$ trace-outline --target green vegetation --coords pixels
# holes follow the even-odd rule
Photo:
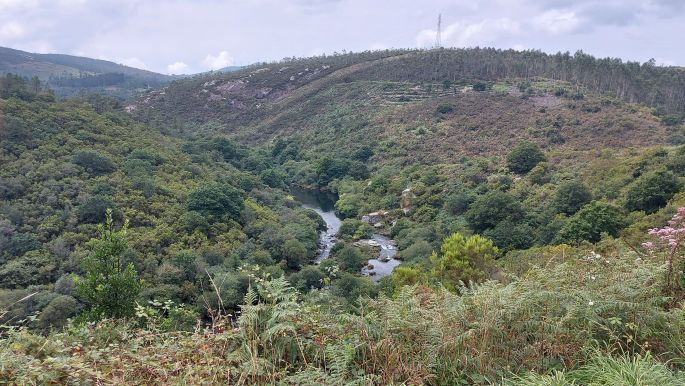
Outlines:
[[[164,91],[122,103],[97,95],[60,100],[40,80],[5,75],[0,83],[0,383],[77,384],[599,384],[683,384],[684,358],[682,224],[685,201],[685,146],[672,146],[683,133],[681,74],[665,68],[572,55],[475,49],[471,50],[385,51],[260,63],[230,74],[209,74],[173,82]],[[330,205],[343,220],[330,257],[314,265],[323,219],[292,199],[289,187],[320,189],[333,198]],[[376,232],[394,239],[402,264],[376,284],[359,272],[379,251],[367,240]],[[74,82],[118,81],[116,76]]]
[[[454,291],[465,283],[476,282],[482,282],[486,277],[485,273],[493,264],[495,257],[500,253],[491,241],[477,235],[466,238],[458,233],[456,233],[443,241],[440,249],[443,254],[439,255],[434,252],[430,259],[433,265],[431,273],[443,286]]]
[[[513,173],[523,174],[527,173],[540,163],[546,160],[544,155],[538,146],[538,145],[532,142],[520,142],[507,156],[507,166]]]
[[[94,247],[93,254],[86,257],[82,262],[84,277],[76,280],[76,295],[90,308],[89,313],[90,317],[96,320],[104,318],[120,318],[133,316],[135,303],[140,291],[141,284],[136,271],[132,263],[125,264],[122,254],[127,250],[126,234],[129,222],[125,222],[121,230],[117,231],[113,228],[112,210],[108,208],[105,225],[99,227],[100,238]]]
[[[16,74],[22,77],[31,78],[31,90],[37,93],[45,84],[59,96],[72,96],[79,95],[85,92],[97,93],[123,99],[138,95],[151,89],[158,89],[171,81],[173,77],[144,70],[137,69],[108,61],[68,55],[31,53],[8,48],[0,47],[0,75],[11,74]]]

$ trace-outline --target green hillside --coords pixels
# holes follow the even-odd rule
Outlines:
[[[0,74],[13,74],[29,78],[37,77],[50,89],[60,96],[67,96],[78,95],[82,93],[97,93],[125,99],[152,89],[157,89],[170,82],[173,78],[169,76],[126,66],[107,61],[75,56],[58,54],[36,54],[8,48],[0,47]]]
[[[682,247],[685,212],[685,75],[681,69],[575,55],[481,49],[369,52],[256,64],[230,73],[215,72],[182,79],[125,102],[97,94],[56,100],[54,94],[17,75],[0,79],[0,384],[211,384],[646,385],[683,385],[685,366],[685,280]],[[315,265],[324,219],[294,200],[295,187],[327,193],[342,224],[329,257]],[[380,252],[369,240],[378,235],[394,240],[401,265],[377,283],[359,273]],[[51,64],[74,69],[70,58],[57,58]]]

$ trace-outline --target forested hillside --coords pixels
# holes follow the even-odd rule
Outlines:
[[[0,75],[13,74],[30,78],[34,77],[39,80],[59,96],[70,96],[93,93],[125,99],[153,89],[158,89],[170,82],[173,78],[169,76],[126,66],[108,61],[68,55],[56,54],[36,54],[8,48],[0,47]]]
[[[683,385],[685,378],[683,222],[685,217],[685,137],[682,69],[572,55],[486,49],[436,50],[383,51],[289,60],[175,81],[165,88],[123,103],[97,94],[62,100],[23,77],[4,76],[0,83],[0,382],[60,384],[330,384]],[[342,221],[329,257],[315,264],[326,221],[293,198],[295,188],[326,192],[335,202],[335,213]],[[378,254],[376,234],[394,240],[400,265],[388,276],[374,281],[360,274]]]

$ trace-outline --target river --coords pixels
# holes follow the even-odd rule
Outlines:
[[[323,219],[326,224],[326,230],[321,231],[319,245],[320,248],[315,260],[317,264],[330,256],[331,251],[337,240],[336,236],[340,228],[342,220],[335,214],[334,206],[337,199],[336,194],[313,190],[308,190],[292,187],[291,192],[294,198],[300,203],[302,207],[314,210]],[[395,267],[401,262],[393,257],[398,253],[395,244],[393,240],[375,232],[370,239],[366,241],[371,246],[379,249],[379,254],[377,258],[369,260],[367,265],[361,269],[361,275],[370,276],[374,282],[378,282],[382,277],[389,276]]]

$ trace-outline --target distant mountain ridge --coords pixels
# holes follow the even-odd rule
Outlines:
[[[157,73],[127,66],[104,60],[61,54],[44,54],[32,53],[0,46],[0,74],[10,73],[26,77],[37,77],[60,96],[68,96],[83,93],[98,93],[125,99],[137,95],[146,90],[159,89],[177,77]]]

